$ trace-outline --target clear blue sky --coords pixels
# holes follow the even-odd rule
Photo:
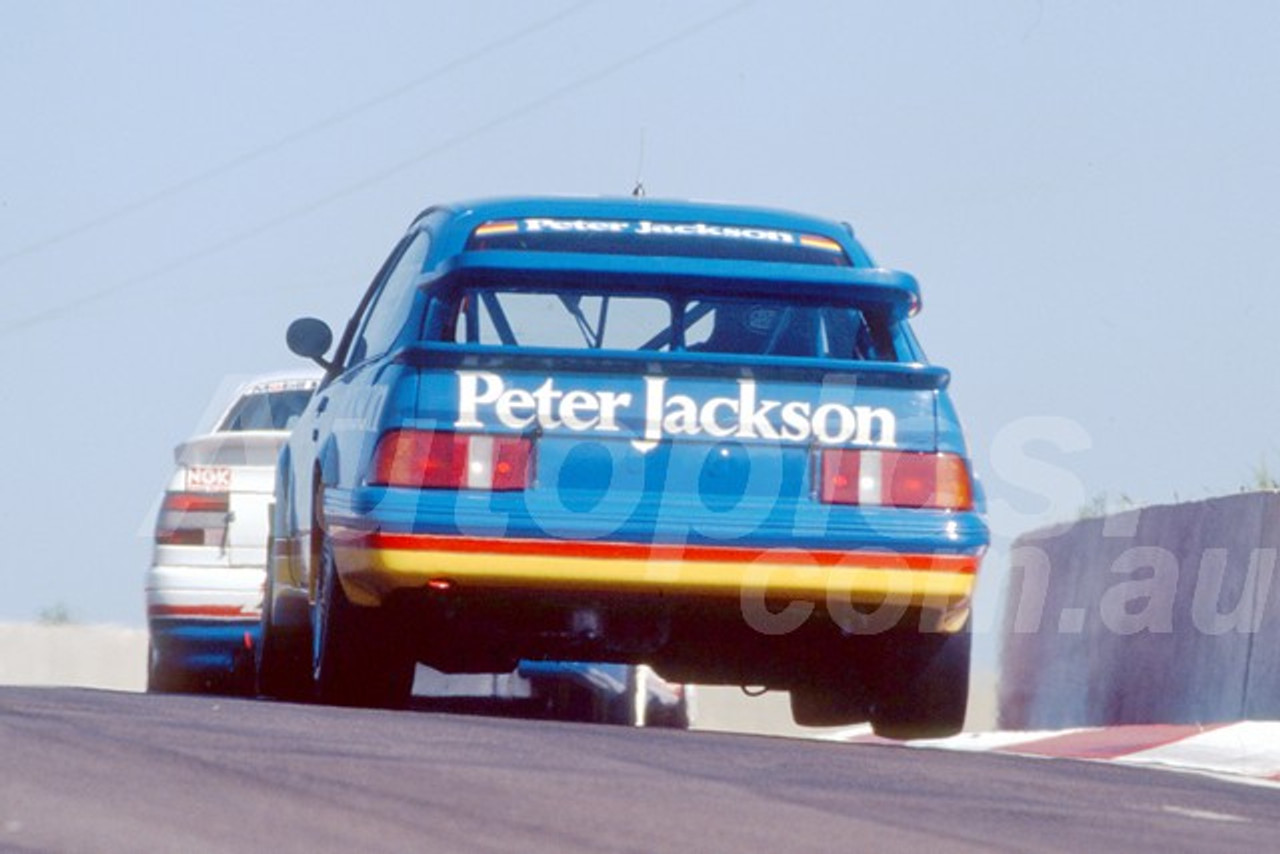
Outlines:
[[[1280,4],[1163,2],[597,2],[0,2],[0,407],[0,620],[29,620],[60,602],[79,620],[139,625],[154,505],[171,469],[171,447],[199,428],[216,390],[245,375],[296,364],[282,343],[285,324],[302,313],[341,323],[409,218],[431,201],[510,193],[626,194],[641,173],[651,194],[785,206],[852,221],[879,262],[918,274],[926,297],[918,329],[932,359],[955,370],[954,389],[1003,540],[1048,521],[1069,518],[1098,494],[1149,504],[1239,491],[1263,465],[1280,474],[1277,322],[1280,294]],[[1004,567],[997,549],[983,583],[984,620],[993,615]]]

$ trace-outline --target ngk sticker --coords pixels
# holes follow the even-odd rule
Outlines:
[[[232,472],[230,467],[222,466],[213,467],[205,466],[194,466],[186,468],[186,479],[185,488],[190,491],[227,491],[231,489]]]

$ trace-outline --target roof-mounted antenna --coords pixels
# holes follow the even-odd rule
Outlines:
[[[631,195],[637,198],[643,198],[646,194],[643,178],[645,151],[645,130],[642,126],[641,133],[639,157],[637,167],[635,183]]]

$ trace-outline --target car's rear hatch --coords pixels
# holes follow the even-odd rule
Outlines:
[[[820,500],[820,465],[824,449],[858,450],[871,454],[903,452],[935,453],[939,448],[936,395],[948,378],[945,370],[917,365],[825,363],[819,361],[661,355],[496,353],[484,348],[429,345],[401,358],[421,365],[414,428],[447,434],[523,437],[530,449],[529,475],[523,488],[491,490],[482,480],[457,491],[427,491],[416,504],[417,524],[474,534],[687,544],[735,541],[791,547],[806,542],[826,548],[859,547],[931,538],[936,526],[881,507],[839,508]]]
[[[169,490],[170,495],[180,492],[192,496],[187,502],[196,512],[182,514],[175,522],[177,526],[197,522],[205,532],[198,555],[191,547],[165,557],[169,562],[206,564],[210,562],[231,567],[264,567],[269,507],[274,486],[276,460],[287,433],[280,431],[237,431],[215,433],[188,440],[175,448],[177,468]],[[217,529],[218,516],[224,527],[220,533]]]

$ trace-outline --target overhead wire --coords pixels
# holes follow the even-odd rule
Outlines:
[[[442,64],[428,72],[374,97],[342,110],[155,191],[63,230],[46,236],[12,251],[0,255],[0,267],[41,250],[55,246],[69,239],[172,198],[212,179],[223,175],[401,97],[484,57],[507,48],[574,15],[592,4],[595,0],[581,0],[510,34]]]
[[[742,0],[734,5],[573,80],[496,117],[472,127],[354,183],[199,249],[169,261],[150,270],[84,296],[36,313],[0,328],[0,338],[45,324],[144,283],[245,242],[262,233],[312,213],[397,175],[423,162],[517,119],[524,117],[715,26],[753,5],[754,0]]]

